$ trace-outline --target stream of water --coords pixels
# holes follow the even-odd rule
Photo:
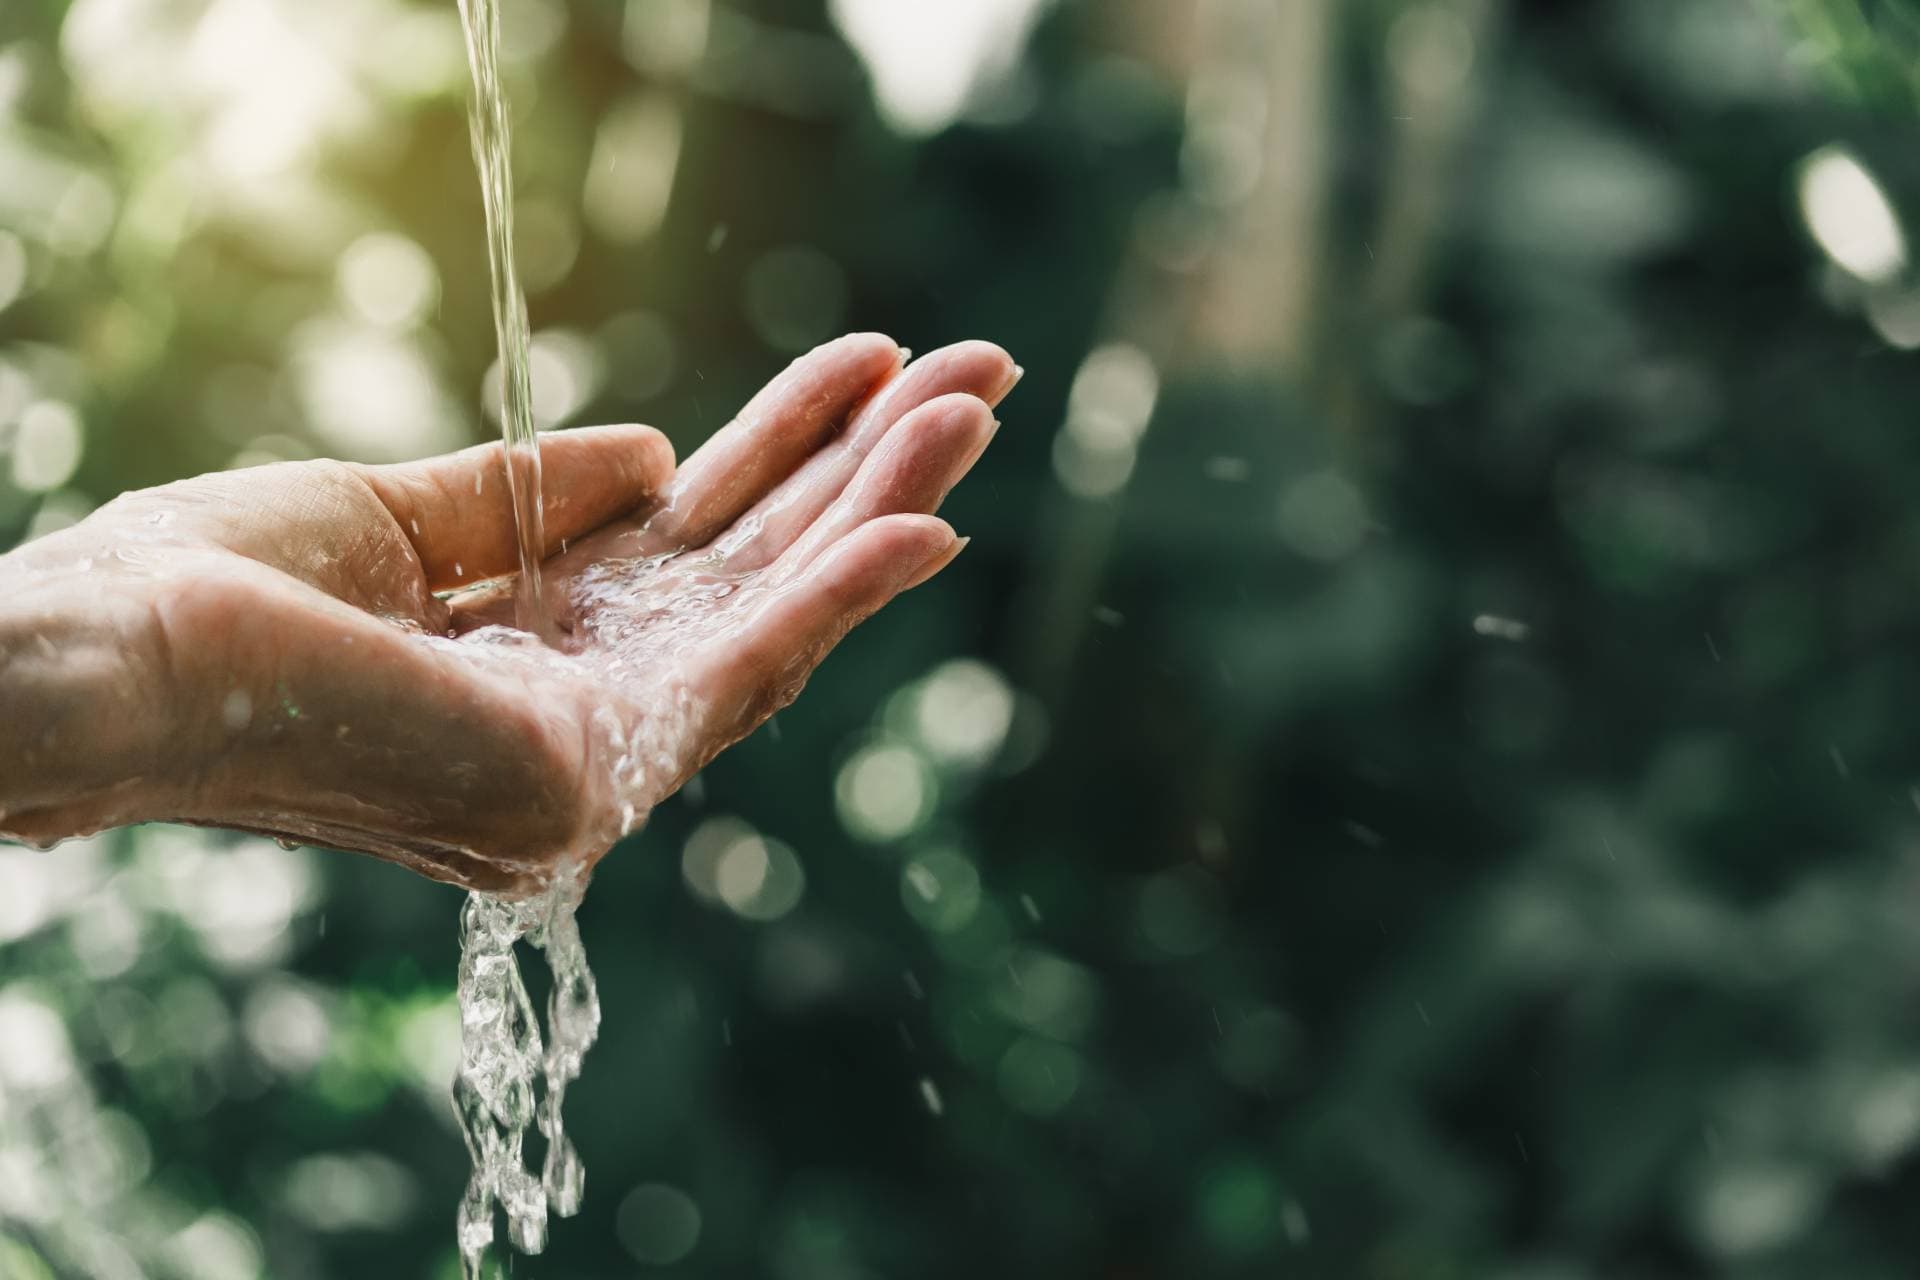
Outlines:
[[[558,875],[540,896],[517,901],[470,893],[462,915],[458,993],[463,1051],[454,1090],[455,1107],[474,1168],[459,1207],[457,1235],[464,1276],[479,1280],[496,1233],[496,1208],[506,1213],[512,1245],[528,1254],[544,1249],[549,1212],[565,1217],[578,1212],[584,1193],[584,1167],[564,1128],[562,1110],[566,1090],[597,1034],[601,1008],[574,916],[587,880],[585,871]],[[544,539],[539,448],[531,413],[528,318],[514,260],[509,114],[498,71],[499,0],[459,0],[474,90],[469,108],[472,146],[483,194],[490,267],[492,305],[502,373],[501,417],[507,482],[517,533],[520,573],[515,593],[517,626],[546,640],[554,633],[540,578]],[[543,951],[552,974],[545,1042],[516,959],[515,945],[522,940]],[[527,1129],[536,1122],[547,1147],[538,1177],[527,1167],[524,1149]]]
[[[509,110],[498,71],[499,0],[459,0],[474,91],[470,103],[471,143],[483,197],[490,265],[491,295],[501,373],[501,420],[508,486],[517,530],[520,577],[515,596],[518,627],[548,639],[553,628],[542,588],[541,566],[544,550],[540,454],[532,413],[529,361],[529,328],[525,298],[518,278],[513,245],[514,211]]]
[[[488,1246],[495,1242],[495,1206],[506,1212],[512,1244],[526,1254],[545,1248],[548,1212],[564,1217],[577,1213],[584,1195],[584,1168],[562,1122],[564,1096],[597,1034],[601,1008],[574,916],[586,878],[559,876],[542,896],[516,902],[472,893],[462,914],[458,996],[462,1025],[462,1059],[454,1090],[455,1106],[474,1167],[459,1209],[457,1233],[465,1277],[478,1280]],[[523,939],[544,951],[552,974],[545,1044],[515,956],[515,944]],[[523,1148],[527,1129],[535,1122],[547,1143],[539,1176],[527,1169]]]

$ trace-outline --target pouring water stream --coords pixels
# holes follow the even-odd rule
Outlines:
[[[529,323],[513,250],[514,200],[511,165],[511,124],[498,70],[499,0],[459,0],[474,91],[470,106],[471,143],[482,191],[489,253],[492,307],[502,372],[501,419],[508,487],[516,525],[520,576],[516,597],[516,621],[520,629],[551,639],[552,622],[542,589],[541,568],[544,550],[540,452],[532,415],[529,363]]]
[[[545,1246],[548,1212],[568,1217],[578,1211],[584,1194],[584,1168],[564,1129],[561,1103],[597,1033],[601,1008],[575,919],[587,872],[557,874],[545,893],[519,902],[471,892],[462,914],[458,992],[463,1050],[453,1100],[474,1167],[458,1213],[458,1243],[466,1280],[480,1280],[488,1246],[495,1242],[495,1207],[507,1213],[510,1240],[521,1252],[537,1253]],[[554,629],[540,581],[544,541],[539,448],[531,413],[528,318],[514,260],[510,122],[498,72],[499,0],[459,0],[474,90],[470,106],[471,141],[483,195],[489,254],[492,304],[502,373],[501,415],[507,485],[516,524],[520,573],[515,594],[518,628],[550,640]],[[545,1044],[514,953],[521,939],[544,951],[552,974]],[[538,1177],[526,1167],[523,1149],[527,1128],[536,1121],[547,1145]]]

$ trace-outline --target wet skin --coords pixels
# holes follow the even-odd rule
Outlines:
[[[592,861],[699,768],[796,696],[810,673],[850,628],[945,566],[965,544],[934,512],[992,439],[995,406],[1019,378],[1011,358],[986,342],[948,346],[902,368],[902,351],[882,335],[850,335],[798,359],[677,469],[662,434],[641,425],[585,428],[543,436],[547,599],[562,628],[551,648],[511,630],[515,541],[498,444],[410,464],[291,463],[206,476],[122,496],[79,524],[0,557],[0,835],[40,843],[131,822],[166,819],[246,829],[372,853],[444,880],[502,891],[529,891],[563,861]]]

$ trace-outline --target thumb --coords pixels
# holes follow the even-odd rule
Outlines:
[[[512,571],[518,567],[518,551],[503,446],[497,442],[411,463],[361,467],[359,471],[415,546],[430,587],[437,590]],[[648,505],[664,492],[674,473],[672,445],[654,428],[630,424],[579,428],[540,435],[545,554],[555,553],[561,544]]]

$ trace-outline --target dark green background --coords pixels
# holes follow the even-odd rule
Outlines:
[[[950,572],[847,640],[791,711],[712,767],[603,864],[580,916],[606,1023],[567,1109],[589,1172],[587,1207],[514,1275],[859,1278],[1905,1276],[1920,1257],[1920,930],[1920,675],[1920,372],[1873,321],[1913,286],[1848,278],[1808,235],[1795,184],[1809,154],[1845,148],[1903,209],[1920,199],[1906,27],[1886,7],[1657,0],[1068,1],[1046,11],[1014,74],[952,128],[911,140],[885,126],[819,5],[726,0],[701,63],[650,79],[620,57],[620,8],[577,2],[554,48],[514,72],[522,188],[576,206],[595,122],[638,85],[678,103],[685,135],[664,225],[633,248],[586,236],[570,274],[531,299],[534,326],[594,332],[616,312],[648,308],[678,351],[663,389],[636,399],[614,377],[572,420],[651,420],[689,451],[787,357],[743,299],[769,250],[809,245],[842,270],[846,305],[800,304],[796,325],[883,329],[919,351],[967,335],[1000,341],[1028,368],[993,449],[946,511],[974,543]],[[452,989],[457,894],[361,858],[312,854],[324,895],[295,914],[283,963],[218,964],[184,912],[136,891],[166,847],[144,831],[104,841],[83,892],[0,952],[0,982],[60,1013],[97,1103],[143,1131],[147,1156],[58,1223],[0,1213],[0,1272],[87,1276],[71,1240],[105,1232],[151,1275],[221,1275],[179,1231],[214,1220],[277,1277],[445,1275],[465,1155],[433,1090],[408,1083],[401,1027]],[[167,248],[60,254],[21,230],[31,284],[0,316],[0,359],[55,375],[88,433],[67,506],[226,464],[249,443],[207,423],[217,370],[251,366],[263,434],[323,451],[275,380],[299,321],[332,306],[332,276],[210,217]],[[479,211],[457,91],[383,103],[373,143],[325,148],[310,172],[365,228],[399,228],[432,254],[443,288],[427,329],[463,413],[491,356]],[[872,734],[925,756],[893,695],[960,656],[989,663],[1020,696],[1010,744],[982,769],[928,763],[938,805],[898,841],[857,839],[835,805],[835,776]],[[196,139],[192,111],[105,123],[82,107],[57,53],[64,4],[16,0],[0,12],[0,45],[24,76],[0,132],[90,168],[122,195]],[[1069,390],[1090,349],[1134,343],[1161,383],[1130,481],[1109,497],[1073,497],[1055,473]],[[797,850],[808,881],[794,913],[756,925],[687,893],[682,846],[713,815],[736,815]],[[289,1172],[318,1154],[374,1152],[411,1198],[386,1228],[325,1231],[299,1210]],[[248,1000],[285,971],[330,1010],[333,1036],[317,1064],[288,1073],[260,1061],[246,1032]],[[620,1207],[639,1183],[675,1186],[699,1206],[698,1244],[671,1269],[636,1261]],[[909,914],[911,861],[941,849],[977,867],[982,902],[957,934]],[[1204,123],[1303,157],[1234,200],[1209,187]],[[74,938],[120,884],[144,923],[130,968],[93,978]],[[1420,34],[1471,50],[1459,79],[1418,92]],[[19,1087],[0,1110],[0,1146],[72,1163],[28,1128]],[[45,500],[0,480],[0,540],[23,533]],[[1310,45],[1260,21],[1281,9],[1325,18]]]

